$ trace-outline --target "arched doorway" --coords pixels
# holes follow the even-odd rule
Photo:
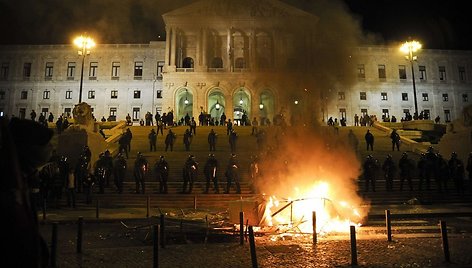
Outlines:
[[[222,92],[219,88],[214,88],[211,92],[208,97],[208,108],[210,116],[215,120],[213,121],[220,120],[222,114],[224,113],[226,104],[224,96]]]
[[[193,115],[193,95],[191,91],[187,88],[183,88],[179,90],[178,91],[176,97],[176,104],[177,110],[175,115],[176,115],[175,119],[177,122],[186,116],[187,112],[190,117],[194,116]]]
[[[260,124],[262,125],[266,125],[268,120],[272,121],[275,114],[275,101],[272,92],[267,89],[266,89],[262,91],[260,95],[259,108]]]
[[[245,88],[241,88],[235,92],[233,96],[233,114],[234,122],[239,125],[244,125],[243,118],[247,118],[246,122],[247,121],[250,121],[251,108],[251,101],[250,96],[246,90]]]

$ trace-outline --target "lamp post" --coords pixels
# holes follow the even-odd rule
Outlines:
[[[414,118],[416,119],[418,116],[418,110],[417,97],[414,72],[413,64],[414,63],[412,62],[417,60],[417,55],[416,57],[413,53],[417,52],[422,46],[419,42],[415,41],[406,41],[400,48],[400,49],[403,53],[408,54],[404,57],[410,62],[411,66],[412,77],[413,87],[414,101],[415,109]]]
[[[87,36],[82,35],[74,39],[74,43],[77,48],[79,49],[78,51],[78,55],[82,56],[81,73],[80,81],[79,96],[79,103],[83,102],[82,101],[82,97],[83,79],[84,64],[86,55],[90,55],[90,51],[95,45],[95,43],[93,39]]]

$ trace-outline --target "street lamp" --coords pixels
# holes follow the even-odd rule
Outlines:
[[[415,41],[407,41],[400,47],[400,51],[401,51],[406,54],[407,54],[405,57],[411,64],[412,77],[413,87],[414,100],[415,110],[414,118],[416,119],[418,116],[418,110],[417,97],[415,81],[414,73],[413,62],[417,60],[417,56],[413,55],[413,53],[414,53],[421,49],[422,45],[419,42]]]
[[[221,107],[217,99],[217,103],[215,105],[216,110],[219,111]]]
[[[75,38],[73,42],[78,49],[78,55],[82,56],[81,73],[80,81],[79,98],[79,103],[83,102],[82,101],[82,97],[83,79],[84,63],[86,55],[90,55],[90,51],[95,45],[95,43],[93,39],[87,36],[82,36],[82,35],[76,38]]]
[[[188,91],[186,88],[186,97],[184,101],[184,104],[187,105],[189,104],[188,95]]]

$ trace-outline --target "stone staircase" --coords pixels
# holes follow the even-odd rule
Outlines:
[[[156,152],[150,152],[147,136],[153,127],[141,126],[133,126],[129,128],[133,134],[128,162],[128,170],[124,184],[124,194],[118,194],[112,182],[110,186],[105,189],[105,194],[94,193],[94,200],[98,199],[101,207],[119,208],[146,207],[149,198],[151,207],[166,208],[228,208],[230,202],[246,198],[256,198],[257,196],[250,193],[248,178],[249,165],[251,160],[250,156],[257,153],[256,137],[251,136],[251,126],[234,126],[238,134],[237,154],[241,169],[241,194],[235,194],[235,188],[229,194],[203,194],[205,186],[203,171],[203,167],[210,151],[206,137],[212,128],[218,133],[218,138],[215,155],[219,162],[219,169],[217,175],[219,179],[220,193],[224,191],[226,184],[224,173],[230,154],[230,149],[225,127],[220,126],[210,127],[211,126],[198,127],[189,152],[185,150],[182,140],[186,127],[173,127],[172,130],[178,135],[173,152],[165,152],[164,140],[168,130],[164,130],[164,135],[158,135]],[[434,181],[431,182],[431,191],[417,191],[419,180],[413,179],[414,191],[409,191],[406,185],[403,191],[399,191],[399,180],[394,180],[394,191],[387,193],[381,170],[379,172],[378,179],[376,185],[377,192],[363,192],[364,187],[362,179],[359,180],[359,195],[363,196],[366,204],[402,204],[410,202],[416,202],[424,204],[443,203],[472,203],[472,195],[469,190],[464,196],[457,193],[451,180],[448,194],[440,193],[436,190]],[[400,147],[400,152],[392,151],[389,134],[376,128],[358,127],[340,127],[339,136],[347,136],[349,130],[353,130],[359,141],[358,154],[361,163],[367,155],[372,154],[381,164],[389,153],[397,164],[402,153],[409,148]],[[182,167],[189,154],[193,154],[200,165],[198,178],[194,185],[193,194],[180,194],[182,187]],[[137,152],[143,153],[150,165],[151,170],[146,177],[146,194],[135,194],[135,185],[132,173],[133,166]],[[159,185],[152,169],[155,162],[159,159],[160,155],[164,155],[169,163],[170,170],[168,188],[169,195],[158,194]],[[366,151],[364,136],[368,128],[375,137],[374,151]],[[77,202],[78,206],[95,206],[95,201],[88,205],[84,205],[84,195],[79,193]],[[418,154],[409,151],[409,157],[414,160],[418,160]],[[61,201],[65,204],[65,198]]]

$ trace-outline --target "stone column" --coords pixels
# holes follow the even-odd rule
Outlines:
[[[177,38],[176,31],[175,27],[172,27],[171,34],[172,32],[171,41],[171,45],[170,43],[171,48],[170,61],[170,66],[176,66],[176,44]]]
[[[166,40],[166,44],[165,61],[165,65],[169,66],[170,64],[170,53],[171,49],[170,45],[171,45],[170,41],[172,33],[170,27],[166,26],[166,34],[167,32]]]
[[[207,28],[204,27],[202,30],[202,59],[203,67],[206,69],[208,65],[207,62],[208,40],[208,32]]]

